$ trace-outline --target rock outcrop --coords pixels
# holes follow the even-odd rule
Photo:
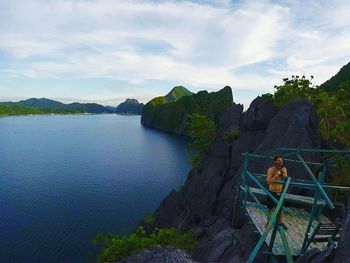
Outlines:
[[[338,262],[349,263],[350,261],[350,250],[349,252],[350,246],[350,194],[349,192],[348,199],[347,210],[347,214],[344,220],[343,224],[343,228],[339,242],[335,257],[334,262]]]
[[[155,219],[158,226],[165,227],[177,227],[180,231],[189,230],[194,231],[200,240],[194,259],[205,262],[236,262],[245,261],[249,255],[251,248],[255,245],[257,236],[254,232],[254,227],[241,220],[242,229],[232,229],[233,211],[237,201],[238,187],[241,175],[242,152],[257,152],[261,153],[270,151],[278,147],[291,147],[318,148],[321,143],[317,115],[311,104],[307,101],[296,101],[288,104],[279,109],[264,98],[258,97],[251,104],[248,110],[244,114],[242,105],[233,104],[222,117],[222,125],[215,141],[211,146],[200,167],[196,169],[191,170],[184,186],[180,192],[173,191],[163,201],[155,213]],[[231,131],[236,129],[240,130],[240,136],[234,143],[232,148],[223,140],[222,136],[225,131]],[[291,175],[300,178],[307,176],[301,167],[295,167],[286,163]],[[249,168],[261,172],[265,172],[272,162],[256,162]],[[316,160],[320,157],[316,156],[303,156],[311,160]]]
[[[158,263],[200,263],[200,262],[192,260],[189,255],[184,252],[184,251],[171,246],[167,247],[153,247],[149,249],[145,249],[141,251],[135,255],[130,256],[126,259],[114,263],[149,263],[153,262]]]

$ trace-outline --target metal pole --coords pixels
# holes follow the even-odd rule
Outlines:
[[[320,192],[318,188],[316,188],[315,191],[314,200],[313,202],[311,214],[309,219],[303,242],[301,249],[300,254],[304,253],[306,249],[306,245],[308,240],[310,236],[310,231],[312,226],[313,220],[317,215],[318,213],[319,208],[318,201],[320,197]],[[324,175],[321,171],[319,174],[319,182],[322,183],[324,178]]]
[[[315,183],[316,186],[320,192],[322,196],[330,208],[333,209],[335,208],[332,202],[329,198],[328,196],[321,185],[317,180],[310,168],[308,166],[303,159],[300,154],[296,154],[305,169]]]

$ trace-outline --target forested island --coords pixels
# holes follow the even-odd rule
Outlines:
[[[57,101],[45,98],[31,98],[26,100],[22,100],[17,102],[7,101],[9,102],[0,102],[0,116],[25,115],[42,115],[65,114],[109,114],[113,113],[122,114],[130,114],[141,115],[143,110],[144,104],[139,102],[135,99],[127,99],[125,102],[121,103],[116,107],[109,106],[105,106],[95,103],[82,103],[76,102],[67,104]]]

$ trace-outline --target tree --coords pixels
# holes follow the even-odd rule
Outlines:
[[[283,79],[284,84],[279,86],[275,86],[274,101],[275,105],[280,107],[293,100],[308,99],[310,100],[314,94],[316,90],[312,83],[313,75],[309,79],[304,76],[301,77],[297,76],[292,76],[292,79],[286,78]]]
[[[216,128],[214,122],[210,118],[205,115],[198,114],[194,113],[194,114],[189,115],[189,119],[188,126],[189,134],[192,139],[191,147],[195,149],[196,153],[192,157],[190,161],[193,167],[197,167],[201,162],[204,156],[207,152],[210,144],[214,141],[216,133]]]
[[[348,147],[350,146],[350,81],[347,81],[342,83],[336,93],[331,94],[327,92],[323,91],[319,92],[313,101],[313,103],[317,110],[318,116],[320,120],[320,127],[321,133],[323,138],[327,140],[331,139],[344,145]]]
[[[337,92],[330,93],[314,86],[312,83],[313,75],[309,79],[304,76],[301,77],[293,75],[291,79],[287,78],[283,79],[284,84],[280,86],[275,86],[276,91],[271,99],[271,95],[263,95],[267,99],[272,100],[274,104],[280,107],[293,100],[307,99],[312,103],[316,110],[320,121],[320,131],[324,140],[332,140],[348,147],[350,147],[350,81],[345,81],[340,84],[338,88],[333,88]]]

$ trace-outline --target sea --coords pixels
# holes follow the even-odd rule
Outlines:
[[[188,138],[151,129],[141,125],[139,116],[108,114],[92,115],[17,116],[0,118],[0,262],[94,262],[94,256],[98,250],[91,242],[98,233],[123,233],[132,231],[146,213],[152,213],[173,188],[177,190],[184,184],[190,168],[189,159]]]

